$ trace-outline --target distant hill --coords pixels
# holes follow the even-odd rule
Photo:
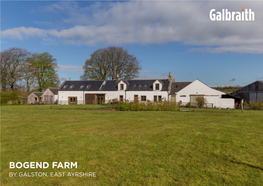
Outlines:
[[[233,92],[243,87],[237,87],[239,86],[234,87],[230,86],[228,87],[213,87],[214,89],[224,92],[228,94]]]

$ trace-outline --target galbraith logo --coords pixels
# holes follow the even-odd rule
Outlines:
[[[241,12],[237,11],[228,11],[228,9],[222,9],[222,11],[215,11],[215,9],[211,9],[213,10],[210,10],[210,19],[213,21],[254,21],[255,19],[255,13],[249,9],[242,9],[242,11]]]

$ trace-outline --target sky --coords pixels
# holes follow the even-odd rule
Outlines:
[[[125,48],[138,59],[142,68],[139,77],[166,77],[170,71],[177,81],[193,81],[198,79],[210,86],[244,86],[258,80],[263,80],[263,0],[251,1],[156,1],[147,1],[1,1],[1,51],[14,47],[24,48],[31,52],[48,52],[57,59],[59,77],[62,82],[66,79],[78,80],[83,73],[82,67],[91,54],[98,49],[110,46],[117,46]],[[223,8],[234,12],[244,9],[251,9],[255,14],[255,21],[212,21],[209,16],[211,9],[221,12]]]

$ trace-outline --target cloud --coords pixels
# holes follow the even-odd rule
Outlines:
[[[63,71],[83,71],[82,66],[67,65],[58,65],[58,69],[56,70]]]
[[[236,80],[236,78],[232,78],[229,82],[237,81]]]
[[[60,76],[60,81],[64,81],[68,79],[67,78],[66,76]]]
[[[263,15],[262,8],[263,2],[239,2],[241,3],[223,1],[217,2],[160,2],[162,1],[150,2],[137,1],[135,2],[124,2],[94,3],[89,6],[81,6],[76,2],[59,2],[43,8],[44,11],[53,14],[62,12],[68,15],[61,20],[64,24],[64,29],[43,29],[28,27],[18,27],[2,31],[2,38],[27,39],[31,37],[36,37],[53,40],[71,45],[112,45],[135,44],[156,44],[172,42],[179,42],[188,45],[194,45],[193,51],[215,53],[231,52],[238,53],[255,53],[259,54],[263,53]],[[212,9],[221,10],[226,7],[230,11],[239,11],[245,7],[251,8],[255,13],[256,20],[253,22],[214,22],[209,19],[209,12]]]

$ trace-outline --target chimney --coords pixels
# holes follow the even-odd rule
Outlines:
[[[69,78],[69,81],[71,81],[71,78]]]
[[[172,77],[171,72],[169,72],[169,74],[168,78],[170,82],[174,82],[175,81],[175,77]]]
[[[169,72],[169,76],[167,77],[171,78],[172,76],[171,77],[171,72]]]
[[[116,81],[117,81],[121,80],[119,78],[119,74],[117,74],[116,77]]]

